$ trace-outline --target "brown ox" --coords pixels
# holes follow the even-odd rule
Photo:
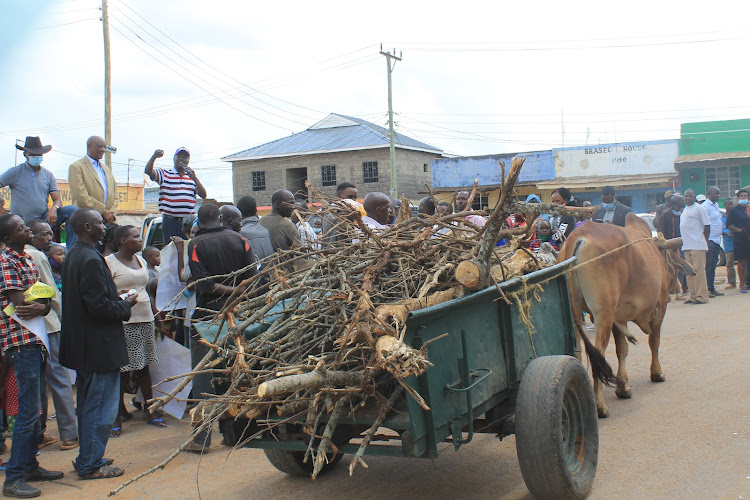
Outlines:
[[[635,322],[648,337],[651,354],[651,380],[658,383],[665,380],[658,356],[661,327],[669,298],[669,286],[677,271],[694,276],[695,270],[670,249],[681,245],[681,239],[670,240],[660,247],[652,238],[649,226],[635,214],[628,213],[625,227],[601,223],[587,222],[572,233],[566,242],[559,256],[560,261],[576,256],[578,260],[569,275],[569,289],[574,317],[578,323],[584,310],[590,314],[596,328],[596,347],[603,355],[609,342],[610,332],[614,334],[618,363],[616,395],[621,398],[632,397],[625,364],[628,351],[628,341],[635,342],[627,327],[629,321]],[[607,417],[609,413],[602,394],[602,381],[594,378],[594,389],[599,417]],[[577,330],[581,336],[585,335],[580,323]],[[662,251],[670,253],[667,259]]]

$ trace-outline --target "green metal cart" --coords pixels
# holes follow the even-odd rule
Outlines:
[[[434,365],[421,376],[408,379],[408,383],[419,392],[431,410],[426,412],[411,396],[406,396],[398,412],[391,412],[381,427],[391,430],[392,439],[372,441],[365,454],[435,459],[446,443],[452,443],[455,449],[470,442],[475,433],[491,433],[503,437],[515,433],[520,467],[529,490],[538,498],[585,498],[591,489],[596,471],[598,451],[598,423],[592,388],[587,372],[575,356],[576,342],[565,271],[574,262],[574,258],[551,267],[449,302],[411,313],[407,321],[406,342],[415,348],[445,333],[450,334],[428,345],[429,359]],[[281,471],[294,475],[309,475],[313,465],[302,460],[310,438],[301,431],[300,423],[286,422],[245,443],[247,447],[264,449],[269,461]],[[377,409],[365,407],[350,417],[340,419],[333,441],[338,451],[322,472],[333,469],[344,454],[353,454],[358,450],[357,437],[375,421]],[[221,427],[226,443],[238,442],[242,431],[261,428],[254,421],[224,421]],[[510,304],[503,300],[502,294],[510,298]]]

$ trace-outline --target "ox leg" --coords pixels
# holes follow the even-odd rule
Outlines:
[[[629,351],[628,338],[630,335],[625,324],[615,322],[613,325],[613,333],[615,342],[618,361],[617,383],[616,394],[619,398],[627,399],[632,396],[632,389],[628,382],[628,377],[626,369],[626,359]]]
[[[650,324],[638,325],[644,332],[648,334],[649,341],[649,345],[651,352],[650,379],[654,382],[664,382],[666,378],[659,361],[660,332],[662,321],[658,320]],[[663,312],[656,316],[659,316],[663,319]]]
[[[597,314],[595,324],[597,333],[595,346],[604,356],[608,345],[613,323],[613,317],[605,314]],[[609,412],[603,396],[602,381],[594,379],[594,394],[599,418],[605,418],[609,416]],[[613,306],[610,310],[614,310]]]

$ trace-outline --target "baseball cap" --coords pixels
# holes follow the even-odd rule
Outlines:
[[[188,149],[184,147],[178,147],[174,154],[174,156],[176,156],[181,152],[186,152],[189,156],[190,154],[190,153]]]
[[[696,201],[700,203],[700,202],[704,202],[707,199],[705,195],[701,194],[700,194],[696,196]]]

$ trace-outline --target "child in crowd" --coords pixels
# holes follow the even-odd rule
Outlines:
[[[62,265],[66,255],[66,248],[64,245],[53,243],[47,254],[48,259],[51,266],[53,276],[59,292],[62,293],[62,278],[61,274],[62,270]]]
[[[536,238],[531,241],[529,245],[529,248],[536,253],[539,249],[542,243],[549,242],[555,251],[559,251],[559,242],[553,239],[551,224],[549,220],[539,218],[536,227]]]
[[[161,255],[159,249],[153,246],[149,246],[143,249],[142,254],[143,259],[147,262],[147,267],[150,280],[158,277],[158,268],[161,264]]]

